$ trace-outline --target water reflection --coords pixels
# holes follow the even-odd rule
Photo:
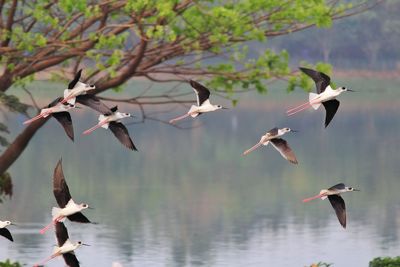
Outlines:
[[[119,261],[129,266],[302,266],[318,261],[332,262],[339,266],[365,266],[373,256],[396,255],[400,249],[398,237],[399,207],[398,188],[400,168],[398,158],[400,125],[395,122],[400,112],[392,107],[396,100],[387,99],[380,105],[365,107],[365,100],[354,97],[345,101],[329,129],[323,130],[323,112],[309,112],[287,119],[284,114],[285,107],[279,99],[243,100],[238,107],[228,112],[216,112],[202,118],[204,126],[188,130],[180,130],[157,123],[149,122],[143,125],[131,125],[129,129],[140,152],[133,153],[123,148],[109,132],[100,130],[89,137],[79,134],[96,120],[91,113],[73,116],[77,141],[71,144],[56,121],[50,122],[40,131],[24,154],[11,170],[15,186],[13,199],[0,207],[0,211],[22,225],[13,229],[15,244],[0,239],[0,258],[13,258],[31,264],[51,253],[55,238],[50,232],[43,236],[38,233],[40,228],[50,220],[50,209],[55,203],[52,193],[51,175],[58,159],[62,156],[64,171],[74,198],[88,203],[96,208],[86,214],[100,225],[95,226],[67,223],[70,234],[76,240],[80,239],[93,246],[79,249],[77,255],[83,266],[111,266],[112,261]],[[299,167],[289,164],[272,148],[263,149],[243,158],[240,153],[259,139],[261,134],[276,125],[301,130],[296,134],[290,134],[286,137],[299,159]],[[340,181],[361,188],[361,192],[344,195],[348,210],[348,230],[342,230],[328,201],[317,201],[304,205],[300,200]],[[13,129],[16,133],[22,118],[17,118]],[[62,261],[56,260],[48,266],[59,266]],[[304,95],[289,96],[295,101]]]

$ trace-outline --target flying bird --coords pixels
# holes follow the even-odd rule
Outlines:
[[[192,105],[189,111],[185,114],[176,118],[170,120],[171,125],[172,124],[178,121],[190,116],[194,118],[198,116],[203,113],[209,112],[221,109],[228,109],[220,105],[213,105],[209,100],[210,92],[206,87],[199,83],[193,80],[190,80],[189,82],[193,89],[196,94],[197,100],[197,107],[196,105]]]
[[[67,266],[72,267],[78,267],[80,266],[79,262],[76,257],[74,251],[82,245],[86,246],[90,246],[80,241],[76,242],[72,242],[69,238],[68,232],[63,222],[57,222],[55,226],[55,230],[58,246],[55,246],[53,254],[49,257],[44,260],[39,264],[34,265],[34,267],[37,267],[44,264],[53,259],[59,256],[63,256],[65,262]]]
[[[52,222],[41,230],[40,233],[44,234],[50,227],[58,222],[62,222],[67,218],[71,221],[82,223],[91,223],[91,221],[81,213],[82,210],[90,208],[88,204],[83,203],[79,204],[75,203],[71,196],[70,192],[63,173],[62,165],[62,161],[59,160],[56,167],[54,171],[53,180],[53,192],[57,202],[60,208],[53,207],[52,212]]]
[[[350,187],[346,187],[344,183],[340,183],[338,184],[333,186],[327,189],[322,189],[319,194],[313,197],[307,198],[302,201],[306,202],[319,198],[322,200],[328,198],[331,204],[335,211],[337,217],[339,221],[343,228],[346,228],[346,210],[345,203],[343,199],[340,195],[341,193],[355,191],[360,191],[360,190]]]
[[[243,151],[243,155],[246,155],[253,151],[262,145],[267,146],[270,142],[276,150],[278,150],[283,157],[290,162],[294,164],[298,164],[298,162],[294,153],[287,143],[287,141],[279,137],[286,133],[291,132],[296,132],[296,131],[289,128],[274,128],[270,130],[264,135],[263,135],[258,143],[249,149],[244,152]]]
[[[134,144],[131,138],[127,129],[120,121],[121,119],[129,117],[134,117],[128,113],[122,113],[118,111],[118,107],[116,106],[103,114],[99,116],[98,120],[99,120],[98,124],[87,130],[82,133],[86,135],[101,127],[106,129],[110,129],[114,135],[120,142],[129,149],[137,151],[137,149]]]
[[[69,88],[64,90],[64,98],[61,102],[62,104],[67,103],[69,103],[73,105],[75,104],[76,98],[78,96],[87,94],[90,91],[95,89],[95,85],[88,84],[80,82],[79,80],[81,76],[82,70],[83,69],[80,69],[75,76],[73,80],[69,83],[68,87]]]
[[[300,67],[299,69],[304,73],[313,79],[316,85],[316,89],[317,93],[309,93],[309,102],[303,104],[294,108],[288,110],[286,115],[290,116],[295,114],[312,106],[316,111],[322,103],[326,111],[325,124],[325,128],[327,127],[333,118],[339,108],[340,102],[335,98],[343,92],[355,92],[352,90],[348,89],[345,87],[340,87],[336,89],[332,89],[330,85],[330,77],[324,73],[316,71],[311,69]]]
[[[15,225],[12,222],[8,221],[0,221],[0,235],[4,237],[13,242],[13,238],[10,232],[6,227],[10,225]]]
[[[68,111],[74,108],[79,108],[74,105],[67,103],[62,105],[59,101],[63,98],[59,97],[49,104],[48,107],[41,110],[39,115],[36,116],[31,119],[24,122],[23,124],[28,124],[41,118],[45,118],[51,115],[53,117],[61,124],[65,131],[65,132],[69,138],[73,141],[74,141],[74,134],[72,120],[70,115]]]

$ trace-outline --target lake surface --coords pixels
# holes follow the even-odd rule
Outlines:
[[[81,240],[91,245],[75,251],[82,266],[110,266],[115,260],[126,266],[304,266],[321,261],[340,266],[367,266],[370,260],[378,256],[398,256],[400,249],[400,166],[399,162],[400,140],[400,95],[397,91],[400,81],[394,81],[392,92],[371,86],[360,93],[341,95],[341,108],[327,130],[323,128],[324,111],[309,111],[287,118],[284,110],[307,99],[306,92],[298,91],[289,95],[273,90],[266,96],[245,95],[236,108],[201,116],[194,123],[190,120],[182,125],[195,127],[186,131],[156,122],[128,125],[139,151],[135,154],[123,148],[109,132],[101,129],[89,136],[80,136],[81,132],[96,123],[97,115],[89,111],[78,111],[73,114],[76,142],[70,142],[54,119],[45,125],[36,135],[27,149],[11,169],[14,185],[14,196],[0,206],[1,218],[15,221],[19,227],[10,227],[15,239],[14,243],[0,238],[0,260],[8,258],[32,265],[51,254],[55,242],[53,230],[41,236],[38,230],[51,220],[50,211],[56,203],[52,193],[52,173],[57,162],[62,156],[64,172],[72,194],[76,202],[87,202],[96,209],[83,212],[99,225],[83,225],[67,221],[66,225],[73,240]],[[288,163],[271,147],[264,147],[246,157],[241,156],[242,152],[257,142],[262,134],[274,126],[289,127],[301,131],[285,136],[300,161],[298,166]],[[347,205],[347,230],[340,226],[328,200],[318,200],[304,204],[300,200],[340,182],[362,190],[342,195]],[[9,115],[13,135],[22,129],[23,116]],[[60,257],[45,266],[64,266]],[[159,115],[166,119],[186,110],[180,108],[174,113]],[[136,107],[125,105],[125,110],[137,113]],[[229,101],[216,98],[214,102],[230,105]],[[359,90],[356,82],[351,89]]]

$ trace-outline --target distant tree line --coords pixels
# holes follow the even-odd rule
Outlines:
[[[308,61],[313,62],[323,61],[331,64],[335,67],[346,69],[366,69],[379,70],[400,69],[400,1],[396,0],[387,0],[382,2],[374,8],[367,11],[360,15],[351,17],[335,22],[330,29],[312,28],[300,33],[294,33],[272,40],[270,44],[277,50],[286,49],[291,56],[292,62]]]

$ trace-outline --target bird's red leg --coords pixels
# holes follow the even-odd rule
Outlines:
[[[303,199],[304,204],[306,202],[308,202],[312,200],[326,196],[326,193],[322,193],[324,194],[319,194],[315,196],[309,198]]]
[[[54,254],[49,257],[45,259],[41,262],[34,265],[34,267],[37,267],[42,266],[46,263],[52,259],[53,259],[61,254],[57,253],[55,254]]]
[[[176,118],[170,120],[169,123],[173,124],[177,121],[181,120],[191,115],[192,114],[189,113],[185,114]]]
[[[46,226],[40,230],[40,234],[43,234],[53,226],[56,224],[57,220],[54,220]]]
[[[244,154],[241,155],[246,155],[258,148],[258,147],[262,145],[261,141],[260,143],[258,143],[249,149],[242,153]]]
[[[83,132],[84,135],[88,135],[89,134],[95,130],[99,128],[107,123],[108,123],[107,119],[106,121],[101,122],[98,124],[87,130]]]
[[[46,112],[43,113],[38,115],[30,119],[25,121],[26,122],[23,122],[24,125],[29,124],[41,118],[43,118],[43,117],[48,115],[52,113]]]

